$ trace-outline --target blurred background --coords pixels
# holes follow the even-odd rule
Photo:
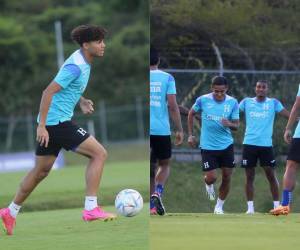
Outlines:
[[[71,0],[67,1],[51,0],[29,0],[25,2],[14,0],[2,0],[0,4],[0,58],[1,62],[0,75],[0,172],[22,171],[34,166],[34,156],[36,129],[36,121],[42,92],[55,76],[61,64],[78,46],[70,40],[70,33],[73,28],[82,24],[94,24],[102,26],[109,31],[105,40],[106,46],[105,57],[93,62],[90,80],[84,96],[94,101],[95,111],[93,115],[82,115],[78,107],[75,112],[74,120],[98,139],[109,150],[108,167],[104,174],[103,191],[102,195],[104,204],[113,204],[115,194],[123,188],[135,188],[143,194],[148,192],[148,141],[149,111],[147,97],[149,38],[149,8],[148,1],[140,0],[129,0],[125,3],[120,0]],[[23,211],[30,210],[57,208],[58,203],[65,207],[81,207],[84,195],[84,167],[87,160],[73,153],[63,152],[56,163],[55,167],[67,166],[60,174],[54,173],[48,177],[26,203]],[[11,200],[24,172],[0,174],[1,189],[0,194],[0,207],[6,206]],[[61,196],[65,191],[69,193],[69,197]]]
[[[246,1],[224,0],[172,0],[150,0],[150,24],[151,44],[159,50],[161,58],[160,68],[170,73],[175,77],[177,90],[177,99],[179,104],[190,109],[198,96],[210,92],[210,82],[212,77],[219,74],[229,78],[229,94],[241,101],[244,97],[255,96],[254,87],[257,80],[262,79],[269,81],[269,96],[279,99],[286,108],[290,111],[295,99],[300,81],[300,6],[298,0],[252,0]],[[214,204],[209,203],[204,194],[205,189],[202,175],[200,151],[196,149],[190,149],[186,143],[182,148],[173,150],[173,162],[171,176],[168,182],[164,199],[168,212],[211,212]],[[244,193],[244,185],[245,181],[244,172],[238,165],[232,178],[232,189],[225,204],[225,211],[232,212],[246,212],[246,201]],[[283,131],[287,121],[279,116],[274,125],[273,143],[278,163],[278,177],[281,184],[284,169],[287,150],[287,146],[283,140]],[[257,169],[255,201],[257,212],[267,212],[272,206],[272,200],[267,181],[259,167]],[[240,129],[234,133],[236,158],[240,160],[244,129],[243,114]],[[293,208],[300,212],[300,188],[296,186],[296,191]],[[187,116],[181,115],[185,131],[187,131]]]

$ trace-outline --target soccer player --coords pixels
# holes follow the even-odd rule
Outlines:
[[[281,205],[276,208],[271,210],[270,213],[274,215],[286,215],[290,212],[290,208],[292,199],[292,193],[295,187],[296,183],[296,175],[300,165],[300,123],[299,119],[300,109],[300,84],[299,86],[297,96],[290,115],[284,134],[284,139],[286,143],[290,144],[287,159],[286,167],[284,176],[283,181],[283,188]],[[295,132],[292,138],[292,129],[294,125],[298,119],[298,123]]]
[[[38,118],[37,137],[38,144],[36,150],[36,161],[35,166],[25,177],[22,181],[19,189],[10,205],[6,208],[0,209],[0,215],[2,219],[4,227],[8,235],[12,235],[16,222],[16,217],[23,203],[35,188],[49,173],[61,149],[71,150],[89,158],[89,162],[86,169],[86,193],[84,209],[82,213],[82,217],[84,221],[102,220],[107,221],[115,218],[115,215],[104,211],[98,206],[97,199],[97,194],[105,161],[107,157],[107,153],[103,146],[92,136],[88,134],[85,130],[71,121],[75,107],[78,102],[83,113],[88,114],[94,111],[92,100],[85,99],[82,95],[88,83],[91,67],[94,58],[102,57],[104,54],[105,46],[104,39],[106,30],[98,26],[90,25],[81,25],[72,30],[71,37],[81,47],[73,53],[64,63],[54,79],[43,92],[41,100]]]
[[[215,194],[213,185],[217,179],[217,169],[221,167],[222,175],[222,182],[219,188],[219,195],[214,210],[214,214],[224,214],[223,205],[229,192],[232,172],[235,165],[234,160],[233,139],[231,134],[231,130],[237,130],[239,125],[239,116],[238,103],[236,99],[226,94],[228,87],[227,79],[221,76],[217,76],[212,79],[212,86],[211,84],[212,93],[200,96],[190,110],[188,116],[188,134],[189,132],[188,142],[190,146],[195,147],[196,145],[196,140],[193,134],[193,124],[195,113],[201,113],[201,127],[200,144],[203,166],[203,170],[205,173],[204,179],[207,193],[210,200],[215,200]]]
[[[246,180],[245,188],[248,208],[245,214],[254,214],[255,211],[253,199],[254,195],[254,190],[255,168],[258,160],[260,161],[260,165],[264,170],[266,176],[269,183],[273,199],[274,208],[279,207],[279,186],[275,171],[275,159],[272,144],[272,137],[274,120],[276,113],[277,113],[287,118],[289,117],[289,113],[277,99],[267,97],[268,89],[268,83],[264,80],[259,80],[256,84],[255,90],[256,96],[252,98],[247,97],[240,102],[239,107],[241,111],[245,113],[246,127],[243,145],[242,167],[245,168]]]
[[[175,145],[180,145],[183,141],[183,132],[179,110],[176,99],[176,90],[174,77],[171,75],[158,69],[158,67],[160,60],[157,52],[153,47],[150,50],[150,145],[151,149],[150,178],[151,189],[153,192],[150,199],[150,212],[153,216],[154,214],[165,215],[165,210],[161,198],[165,184],[168,178],[170,171],[171,145],[171,133],[169,119],[169,111],[175,126]]]

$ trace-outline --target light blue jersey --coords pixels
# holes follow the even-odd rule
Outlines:
[[[170,135],[171,133],[170,128],[168,108],[167,95],[172,94],[176,94],[176,90],[174,77],[167,73],[160,70],[150,70],[150,135]]]
[[[274,119],[276,113],[282,111],[284,108],[280,101],[274,98],[267,98],[262,102],[258,102],[255,97],[253,98],[246,98],[241,101],[239,105],[240,110],[245,113],[246,123],[246,127],[244,139],[243,144],[268,147],[272,146],[272,139]]]
[[[60,69],[53,81],[60,85],[62,88],[59,92],[55,93],[53,97],[51,102],[46,120],[46,125],[56,125],[60,122],[71,120],[75,107],[84,91],[87,85],[89,78],[91,68],[89,64],[85,59],[83,54],[82,54],[81,50],[77,50],[66,60]],[[39,121],[39,115],[38,117],[38,123]]]
[[[300,138],[300,122],[299,120],[294,134],[293,138]],[[300,85],[299,83],[298,94],[297,92],[297,97],[300,96]]]
[[[196,112],[201,113],[201,128],[200,143],[199,147],[206,150],[221,150],[225,149],[233,143],[233,139],[229,128],[222,125],[221,120],[224,118],[230,120],[239,120],[239,116],[238,103],[236,99],[230,96],[226,95],[225,100],[221,102],[215,100],[212,93],[198,97],[196,101],[192,108]]]

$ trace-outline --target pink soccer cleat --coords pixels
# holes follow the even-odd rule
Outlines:
[[[158,215],[157,210],[155,207],[153,208],[151,208],[150,211],[150,215]]]
[[[16,219],[10,215],[10,213],[9,208],[2,208],[4,209],[0,209],[0,216],[2,220],[3,227],[7,234],[7,235],[11,235],[13,234],[13,230],[16,224]]]
[[[92,221],[97,220],[108,221],[116,219],[117,216],[115,214],[106,212],[104,210],[103,211],[99,205],[98,207],[97,207],[90,211],[86,210],[83,210],[82,215],[82,219],[85,221]]]

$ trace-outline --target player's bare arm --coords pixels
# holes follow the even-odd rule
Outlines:
[[[51,82],[43,92],[40,105],[40,117],[39,124],[37,128],[37,135],[36,139],[40,144],[42,147],[43,145],[47,148],[49,140],[49,135],[47,130],[46,127],[46,120],[49,109],[52,99],[53,95],[61,90],[61,86],[57,83],[55,82]]]
[[[297,120],[299,115],[300,105],[300,97],[296,97],[296,100],[292,108],[287,125],[285,129],[284,138],[285,142],[289,144],[291,143],[292,137],[292,130],[293,126]]]
[[[280,115],[288,119],[289,119],[290,113],[289,111],[284,108],[283,110],[279,112]]]
[[[181,105],[177,106],[179,107],[180,114],[184,116],[188,116],[189,110],[189,109]],[[201,119],[202,118],[198,115],[200,114],[195,114],[194,116],[196,120],[200,121]]]
[[[170,113],[172,119],[175,124],[176,130],[175,135],[176,139],[175,144],[176,146],[182,144],[183,140],[183,129],[182,127],[180,114],[178,106],[176,99],[176,95],[172,94],[168,94],[167,97]]]
[[[90,114],[94,112],[93,104],[92,100],[84,98],[85,97],[81,97],[80,99],[80,103],[79,104],[81,109],[84,115],[85,114]]]
[[[194,116],[195,118],[196,112],[192,109],[191,108],[188,114],[188,144],[192,147],[196,147],[197,145],[195,136],[193,134]]]
[[[234,131],[237,131],[239,126],[239,120],[231,120],[231,121],[227,119],[223,118],[221,121],[222,125],[229,128]]]

